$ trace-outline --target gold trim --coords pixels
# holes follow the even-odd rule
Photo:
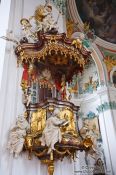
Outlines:
[[[40,61],[40,59],[46,60],[45,59],[47,55],[52,55],[52,51],[54,51],[57,56],[58,52],[62,55],[64,55],[64,57],[68,59],[72,59],[79,64],[80,64],[80,66],[84,67],[85,63],[85,61],[82,55],[80,55],[79,51],[73,47],[69,47],[65,45],[61,45],[57,43],[58,44],[54,43],[49,43],[49,44],[45,46],[42,50],[34,52],[35,51],[30,51],[29,49],[23,50],[25,49],[21,48],[21,46],[22,45],[18,46],[17,50],[19,51],[19,55],[18,59],[20,64],[22,64],[24,60],[27,62],[34,62],[35,58],[39,60],[37,61]]]
[[[46,154],[48,150],[49,149],[45,149],[45,150],[42,151],[44,152],[38,153],[35,151],[33,151],[36,156],[39,157],[40,157]]]
[[[112,59],[110,56],[106,56],[108,57],[105,57],[104,62],[106,65],[108,72],[110,72],[115,65],[116,67],[116,60]]]

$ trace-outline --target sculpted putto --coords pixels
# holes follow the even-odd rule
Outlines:
[[[53,29],[57,31],[58,30],[58,26],[57,23],[59,18],[60,12],[59,12],[57,20],[54,20],[52,16],[52,6],[50,4],[46,3],[45,5],[40,5],[36,8],[35,12],[33,17],[32,15],[29,19],[24,18],[23,17],[20,21],[22,28],[23,34],[27,39],[27,40],[31,42],[32,40],[37,41],[38,39],[37,32],[40,31],[44,32],[45,33],[51,31]]]
[[[49,153],[56,148],[54,148],[55,143],[59,142],[60,143],[62,139],[61,130],[60,132],[60,127],[65,125],[66,123],[67,125],[67,121],[65,119],[61,119],[58,117],[59,111],[60,110],[55,109],[55,110],[51,116],[47,119],[45,129],[43,131],[41,141],[41,145],[43,146],[47,145],[45,146],[48,146],[49,150],[48,148],[48,153]]]
[[[16,123],[17,124],[13,127],[12,128],[10,131],[9,136],[7,147],[11,154],[14,154],[15,157],[19,157],[18,156],[21,152],[23,148],[24,141],[25,141],[24,137],[26,136],[26,132],[29,128],[29,124],[26,119],[25,119],[23,115],[22,115],[18,117]]]
[[[36,22],[37,26],[37,30],[40,31],[44,30],[42,31],[46,32],[52,29],[53,28],[57,28],[57,22],[55,22],[52,16],[52,6],[48,4],[44,5],[46,6],[41,5],[37,7],[39,8],[36,9],[34,17],[35,17]]]

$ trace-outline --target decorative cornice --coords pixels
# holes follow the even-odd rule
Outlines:
[[[97,88],[99,89],[92,94],[83,94],[78,96],[78,99],[74,98],[71,99],[71,100],[76,106],[78,103],[78,106],[86,104],[90,104],[96,101],[98,102],[96,103],[101,103],[97,101],[100,101],[100,97],[105,96],[106,96],[107,99],[108,93],[109,90],[110,94],[113,94],[113,98],[116,93],[116,88],[112,87],[108,87],[104,85]]]
[[[65,33],[61,34],[49,34],[39,33],[38,31],[38,42],[36,43],[22,43],[16,47],[16,48],[15,52],[18,58],[18,63],[21,63],[21,65],[24,61],[29,62],[40,61],[40,59],[45,60],[46,56],[48,56],[53,55],[53,51],[55,55],[58,55],[60,52],[60,57],[64,56],[63,57],[63,60],[74,60],[75,64],[79,64],[82,69],[87,61],[87,57],[88,59],[90,55],[90,51],[87,51],[81,44],[81,48],[79,44],[78,46],[78,41],[70,39],[67,38]],[[54,60],[56,64],[56,62],[54,59],[53,62]]]
[[[108,110],[116,110],[116,102],[115,101],[111,101],[109,102],[105,102],[97,107],[96,110],[99,112],[97,113],[101,113]]]

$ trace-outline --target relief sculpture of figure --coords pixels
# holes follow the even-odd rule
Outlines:
[[[10,152],[12,155],[13,153],[15,157],[19,157],[18,156],[21,152],[23,148],[23,146],[25,139],[24,137],[26,136],[26,132],[29,128],[29,124],[26,119],[25,119],[23,115],[22,115],[18,117],[16,123],[16,125],[10,130],[9,137],[8,141],[7,148]]]
[[[55,109],[52,115],[52,116],[49,117],[46,122],[46,125],[43,131],[41,139],[41,145],[43,146],[47,145],[45,146],[48,146],[48,153],[49,153],[53,150],[55,149],[54,146],[58,141],[60,143],[62,139],[62,137],[60,127],[61,127],[67,124],[67,121],[65,119],[61,119],[58,117],[59,111],[60,110]]]

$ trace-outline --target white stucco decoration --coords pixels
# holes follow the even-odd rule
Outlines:
[[[23,146],[25,140],[26,132],[29,128],[29,124],[26,119],[25,119],[23,115],[22,115],[18,117],[16,123],[16,125],[10,130],[9,137],[8,141],[7,148],[10,152],[12,155],[13,153],[15,157],[19,157],[17,156],[22,152]]]

